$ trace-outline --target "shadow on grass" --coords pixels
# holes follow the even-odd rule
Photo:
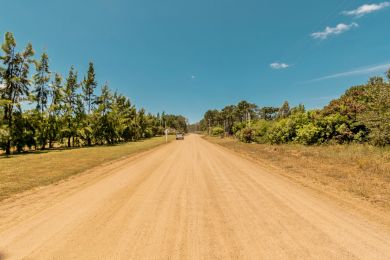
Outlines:
[[[118,143],[110,144],[103,144],[99,145],[97,144],[89,146],[69,147],[60,147],[48,148],[43,150],[39,149],[35,150],[34,149],[20,152],[20,153],[15,152],[10,155],[6,155],[5,153],[1,153],[0,156],[0,161],[1,159],[5,159],[24,156],[36,154],[46,154],[52,152],[58,152],[74,150],[82,149],[86,149],[100,147],[104,148],[105,147],[114,147],[124,145],[131,143],[142,143],[146,141],[148,139],[141,139],[139,140],[131,141]]]

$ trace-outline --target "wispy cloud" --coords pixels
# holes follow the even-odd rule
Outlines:
[[[346,24],[341,23],[334,27],[326,27],[323,31],[317,32],[311,34],[312,38],[316,39],[320,39],[323,40],[328,38],[329,36],[341,34],[351,29],[360,26],[356,23]]]
[[[382,2],[384,3],[374,4],[365,4],[361,6],[356,9],[348,11],[343,11],[342,14],[348,16],[362,17],[363,16],[370,13],[375,12],[390,6],[390,2]]]
[[[358,68],[348,71],[334,74],[314,79],[305,82],[305,83],[322,81],[323,80],[338,78],[351,76],[360,75],[365,75],[376,72],[377,73],[382,72],[382,73],[389,69],[390,69],[390,63],[385,63],[387,64],[374,65]]]
[[[273,69],[285,69],[291,66],[291,65],[285,63],[273,62],[275,63],[271,63],[270,66]]]
[[[197,77],[195,75],[191,75],[191,79],[195,79]]]

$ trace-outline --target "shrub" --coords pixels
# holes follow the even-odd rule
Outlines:
[[[249,143],[254,142],[255,140],[255,130],[251,127],[246,127],[239,131],[239,138],[242,142]]]
[[[211,134],[213,136],[220,136],[222,137],[224,133],[224,129],[221,127],[214,127],[213,129],[212,127]]]
[[[298,129],[297,130],[297,135],[295,139],[295,141],[296,141],[303,144],[308,145],[316,144],[322,142],[321,137],[323,130],[323,129],[317,126],[313,123],[309,123],[305,125],[304,125]]]
[[[273,121],[261,120],[257,121],[252,125],[253,131],[254,129],[255,141],[258,143],[265,143],[269,142],[268,139],[267,135],[269,131],[273,124]]]
[[[234,123],[234,124],[232,128],[232,131],[234,135],[239,134],[237,135],[241,134],[237,132],[241,131],[244,128],[246,127],[246,123],[242,122],[238,122]]]
[[[296,135],[296,126],[294,121],[289,118],[287,118],[279,121],[274,124],[270,129],[268,133],[267,137],[270,143],[274,144],[278,144],[285,143],[292,141]]]

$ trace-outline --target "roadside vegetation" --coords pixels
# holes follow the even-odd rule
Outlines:
[[[38,59],[34,57],[35,51],[30,43],[22,50],[17,49],[16,41],[12,33],[7,32],[0,53],[0,154],[4,153],[8,156],[14,153],[20,153],[33,150],[42,150],[61,147],[77,147],[97,145],[114,144],[144,139],[163,134],[166,127],[183,132],[187,131],[186,119],[179,115],[167,115],[163,113],[155,115],[148,113],[143,109],[137,109],[128,98],[119,93],[110,90],[108,83],[102,85],[100,93],[96,91],[98,84],[96,80],[94,63],[90,62],[86,74],[81,79],[76,69],[72,65],[65,79],[61,74],[52,72],[49,65],[49,56],[44,51]],[[0,163],[2,170],[5,162],[3,159]]]
[[[242,100],[236,105],[227,106],[220,110],[211,110],[207,111],[200,123],[189,128],[209,133],[207,139],[258,161],[263,165],[279,169],[282,174],[303,184],[334,195],[342,199],[353,198],[366,201],[370,204],[390,211],[390,69],[386,79],[379,77],[370,78],[366,84],[352,87],[345,92],[341,97],[332,101],[322,109],[308,110],[302,105],[291,108],[287,101],[280,107],[261,107]]]
[[[62,149],[38,151],[22,155],[15,155],[9,158],[5,157],[0,157],[0,201],[13,195],[33,188],[54,183],[108,162],[130,156],[131,155],[151,149],[165,143],[165,137],[155,137],[145,140],[114,145],[95,146],[91,147],[68,149]],[[174,139],[174,136],[169,136],[169,141]]]
[[[252,142],[274,144],[296,143],[305,145],[336,144],[365,143],[377,146],[384,146],[390,144],[390,69],[387,74],[387,81],[381,77],[370,78],[367,84],[351,87],[339,98],[332,101],[323,109],[311,110],[307,111],[303,105],[291,108],[287,101],[280,107],[260,107],[242,100],[236,105],[229,105],[220,110],[208,110],[198,125],[198,129],[205,131],[214,136],[235,136],[238,140],[248,143]]]

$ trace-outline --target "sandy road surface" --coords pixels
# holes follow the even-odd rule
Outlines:
[[[43,195],[37,202],[22,198],[0,207],[0,258],[58,259],[281,259],[321,258],[326,259],[390,259],[390,234],[338,207],[335,203],[317,198],[307,191],[281,177],[266,172],[257,165],[210,143],[193,134],[182,141],[178,141],[159,148],[124,165],[95,181],[88,183],[80,182],[80,188],[67,194],[67,185],[51,187],[61,199]],[[35,214],[25,213],[37,207]]]

